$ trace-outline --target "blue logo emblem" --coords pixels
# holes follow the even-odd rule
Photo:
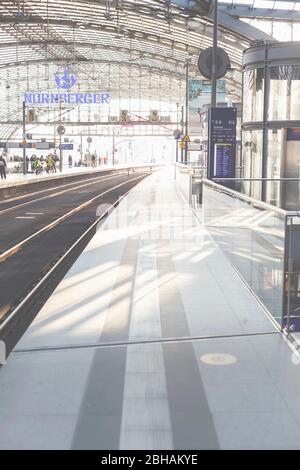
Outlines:
[[[75,74],[71,72],[68,68],[61,68],[56,72],[55,76],[55,80],[57,87],[66,90],[70,90],[76,83],[77,82],[77,78]]]

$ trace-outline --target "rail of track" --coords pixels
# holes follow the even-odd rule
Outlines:
[[[94,210],[93,203],[98,203],[98,199],[102,198],[103,203],[109,204],[110,208],[106,210],[98,217],[93,216],[93,220],[80,236],[75,239],[72,243],[55,261],[46,259],[45,261],[41,260],[36,273],[29,281],[30,288],[22,292],[15,292],[12,299],[5,304],[0,305],[0,338],[6,342],[8,351],[12,349],[35,317],[42,306],[52,293],[55,288],[95,233],[96,227],[105,219],[108,214],[132,188],[149,174],[144,173],[135,176],[108,189],[89,199],[79,206],[71,210],[14,246],[0,256],[0,265],[7,269],[18,270],[18,265],[22,265],[21,256],[28,264],[28,253],[33,261],[37,263],[40,246],[47,244],[49,239],[53,238],[52,231],[61,230],[63,234],[69,231],[65,224],[71,225],[74,218],[82,217],[84,210]],[[60,235],[56,233],[57,239],[60,239]],[[11,282],[7,280],[7,286]],[[1,296],[1,285],[0,287],[0,298]]]
[[[28,237],[24,238],[23,240],[7,250],[4,253],[0,254],[0,263],[4,261],[17,252],[26,244],[44,232],[50,230],[58,224],[59,224],[77,212],[88,206],[96,200],[102,197],[106,194],[110,192],[127,184],[127,182],[123,182],[115,186],[86,201],[75,208],[67,212],[62,216],[53,221],[34,233]],[[52,197],[64,194],[64,193],[70,190],[66,190],[56,193]],[[96,182],[79,186],[75,189],[77,189],[88,186]],[[40,201],[44,198],[40,198],[34,201],[28,202],[28,204],[38,201]],[[19,209],[21,205],[10,209],[11,210]],[[133,178],[133,181],[140,178],[140,176]],[[46,196],[47,200],[50,196]],[[103,179],[100,181],[104,181]]]
[[[121,172],[116,172],[110,175],[107,174],[91,178],[84,179],[69,183],[59,184],[57,186],[44,189],[20,195],[7,199],[0,201],[0,215],[10,212],[17,209],[34,203],[34,202],[42,200],[48,198],[53,198],[74,190],[90,186],[98,182],[104,181],[108,180],[112,178],[116,178],[123,174],[127,174],[127,171],[119,171]],[[30,198],[35,196],[39,196],[37,198],[29,199],[28,201],[22,202],[22,200]],[[19,201],[21,203],[14,204]],[[3,205],[5,207],[2,209]]]

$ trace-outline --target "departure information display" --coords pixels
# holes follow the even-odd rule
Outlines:
[[[237,108],[211,108],[209,111],[209,140],[208,155],[209,159],[208,168],[208,179],[219,178],[235,178],[236,154],[236,136],[237,114]]]
[[[286,140],[289,141],[300,141],[300,129],[298,128],[288,128],[287,131],[287,136]]]

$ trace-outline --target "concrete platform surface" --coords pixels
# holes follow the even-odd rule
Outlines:
[[[300,371],[297,358],[258,303],[242,282],[220,250],[183,200],[173,180],[173,170],[164,169],[143,181],[125,198],[97,233],[45,305],[0,372],[0,449],[300,449]]]
[[[108,171],[115,169],[126,169],[135,165],[115,165],[114,167],[110,166],[102,165],[104,166],[96,166],[95,168],[89,167],[74,167],[72,168],[64,167],[62,172],[60,172],[57,166],[57,173],[52,174],[48,174],[45,172],[39,175],[28,173],[26,175],[9,173],[8,172],[6,180],[0,180],[0,190],[12,187],[25,185],[50,180],[58,180],[64,177],[69,177],[81,175],[85,175],[90,173],[95,174]],[[137,166],[140,168],[144,166],[148,168],[151,164],[142,164]],[[158,166],[152,164],[153,167]]]

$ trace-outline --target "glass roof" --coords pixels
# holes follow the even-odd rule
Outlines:
[[[220,6],[224,7],[225,5],[229,8],[224,10],[257,28],[263,31],[275,39],[281,41],[291,41],[300,40],[300,1],[290,1],[286,0],[282,1],[272,0],[219,0]]]
[[[59,66],[72,66],[78,77],[77,91],[91,92],[95,89],[110,92],[113,99],[127,107],[138,100],[141,104],[146,100],[166,107],[184,102],[184,63],[188,57],[191,61],[191,77],[199,77],[196,64],[200,51],[212,45],[212,24],[208,14],[197,14],[197,10],[192,10],[187,0],[9,0],[1,0],[0,5],[0,78],[0,134],[7,136],[19,125],[22,117],[23,94],[30,91],[55,92],[54,74]],[[241,96],[241,67],[243,50],[250,45],[252,39],[245,34],[234,33],[228,28],[220,26],[219,43],[228,53],[235,73],[226,77],[235,101]],[[223,7],[240,5],[261,8],[271,4],[273,8],[299,8],[298,2],[251,1],[240,0],[236,1],[219,2]],[[45,108],[40,112],[40,120],[53,119],[53,110]],[[265,26],[261,19],[245,18],[251,24],[257,22],[259,27],[272,29],[268,21]],[[197,5],[210,3],[203,0],[198,1]]]
[[[3,126],[3,132],[10,133],[7,124],[12,125],[21,120],[23,93],[30,91],[48,92],[55,91],[53,76],[58,66],[66,65],[75,67],[81,91],[87,92],[97,89],[109,92],[117,100],[147,99],[154,102],[162,101],[166,103],[184,101],[184,62],[189,57],[192,63],[191,74],[197,74],[196,62],[200,51],[212,44],[212,30],[211,23],[203,17],[191,15],[184,9],[164,0],[33,0],[25,0],[15,1],[5,0],[0,2],[0,96],[2,104],[0,111],[0,122]],[[220,29],[219,44],[227,50],[231,58],[232,67],[240,69],[243,49],[249,45],[247,39],[238,38],[228,30]],[[51,114],[51,110],[43,109],[40,115]],[[234,85],[235,93],[240,93],[240,86]]]

